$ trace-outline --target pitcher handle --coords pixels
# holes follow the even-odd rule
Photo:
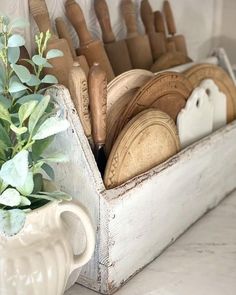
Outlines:
[[[95,246],[95,232],[91,221],[89,216],[81,206],[77,204],[74,204],[70,202],[66,203],[67,202],[63,202],[59,204],[59,213],[60,215],[65,212],[68,212],[73,214],[79,218],[84,228],[86,237],[86,245],[85,249],[82,254],[78,255],[74,255],[74,262],[72,267],[71,272],[81,267],[87,263],[91,258],[94,252]]]

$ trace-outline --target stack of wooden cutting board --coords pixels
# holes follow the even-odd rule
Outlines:
[[[106,188],[113,188],[141,173],[145,172],[163,162],[185,147],[200,139],[234,120],[236,116],[236,89],[232,80],[222,68],[209,64],[197,64],[182,73],[170,72],[163,72],[152,77],[147,71],[139,73],[141,82],[148,79],[139,87],[130,85],[131,77],[127,80],[128,72],[113,80],[108,86],[108,92],[107,131],[106,150],[108,158],[104,180]],[[134,70],[129,74],[138,77]]]

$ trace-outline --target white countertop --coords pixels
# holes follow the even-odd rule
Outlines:
[[[158,258],[137,275],[120,290],[115,295],[236,295],[236,192],[227,198],[215,209],[206,215],[193,226]],[[76,285],[64,295],[95,295],[98,294],[78,285]]]

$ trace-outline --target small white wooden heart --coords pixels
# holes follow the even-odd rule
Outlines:
[[[177,121],[177,125],[180,139],[181,147],[184,148],[189,145],[198,140],[210,134],[213,130],[213,115],[214,111],[212,102],[210,101],[209,97],[204,89],[197,87],[192,93],[187,102],[185,108],[181,110],[178,116]]]
[[[213,131],[214,131],[226,125],[227,123],[227,99],[225,94],[221,92],[220,91],[218,87],[213,80],[209,79],[205,79],[200,85],[200,88],[203,88],[206,92],[209,97],[210,101],[212,102],[214,111],[213,118]]]

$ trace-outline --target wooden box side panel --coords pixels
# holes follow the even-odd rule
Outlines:
[[[74,201],[78,200],[88,210],[93,222],[97,237],[96,249],[93,258],[87,265],[83,267],[80,276],[80,281],[84,283],[87,286],[94,289],[99,290],[100,286],[99,261],[98,263],[100,242],[98,242],[100,238],[99,226],[100,218],[100,193],[105,190],[102,180],[99,173],[90,147],[87,139],[84,134],[82,127],[67,89],[62,86],[56,86],[51,88],[47,91],[59,105],[63,116],[67,117],[70,123],[70,127],[67,131],[60,134],[56,137],[53,145],[52,146],[52,150],[56,149],[64,153],[69,156],[69,161],[66,163],[60,163],[55,170],[55,180],[61,189],[72,195]],[[79,253],[82,249],[86,241],[81,241],[81,235],[83,238],[83,229],[80,225],[79,220],[68,216],[66,216],[66,222],[67,222],[73,238],[72,242],[74,247]],[[72,275],[71,282],[75,281],[77,279],[79,270]]]
[[[118,288],[134,274],[155,258],[193,223],[210,209],[214,207],[229,193],[236,188],[236,122],[230,125],[179,154],[164,165],[153,170],[135,179],[123,187],[107,192],[118,198],[110,198],[110,213],[109,230],[109,240],[108,277],[109,289],[105,284],[102,292],[110,294]],[[101,231],[108,230],[102,227]]]

